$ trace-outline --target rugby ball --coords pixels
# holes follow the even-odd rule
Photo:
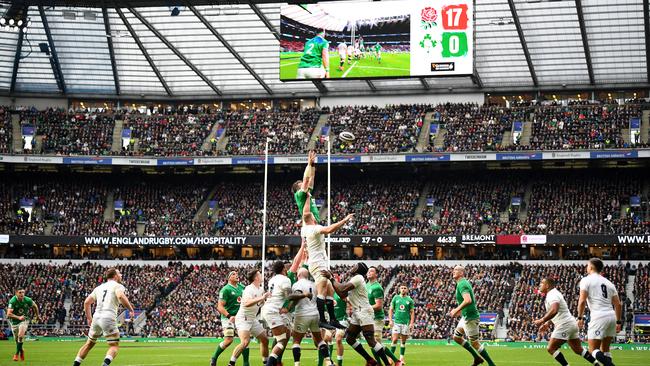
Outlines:
[[[355,136],[351,132],[345,131],[344,131],[339,134],[339,139],[346,142],[351,142],[355,140]]]

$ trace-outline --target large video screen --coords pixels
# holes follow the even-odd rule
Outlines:
[[[379,2],[335,1],[298,5],[284,5],[281,10],[280,77],[281,81],[327,79],[343,79],[471,75],[473,71],[473,47],[474,43],[473,0],[397,0]]]

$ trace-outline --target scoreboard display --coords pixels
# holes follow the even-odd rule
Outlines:
[[[281,11],[280,78],[284,81],[312,79],[344,79],[424,77],[468,75],[473,74],[474,58],[474,0],[395,0],[376,2],[341,1],[299,5],[284,5]]]

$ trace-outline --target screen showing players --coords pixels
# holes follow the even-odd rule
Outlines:
[[[280,77],[282,81],[326,79],[410,77],[422,77],[460,75],[471,75],[473,71],[473,0],[397,0],[395,1],[367,2],[343,1],[298,5],[284,5],[281,10]]]

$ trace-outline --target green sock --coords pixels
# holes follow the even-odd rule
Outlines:
[[[400,347],[400,355],[403,357],[405,355],[406,345],[404,344],[403,343]]]
[[[337,356],[337,366],[343,366],[343,360],[342,356]]]
[[[318,360],[318,366],[323,366],[324,362],[324,359],[320,353],[319,351]]]
[[[487,351],[483,345],[480,346],[479,352],[482,358],[487,361],[489,366],[495,366],[494,362],[493,361],[490,357]]]
[[[250,364],[249,358],[250,356],[250,350],[247,346],[242,352],[243,360],[243,365],[245,366],[249,366]]]
[[[212,357],[212,358],[216,360],[225,349],[227,347],[225,347],[223,342],[221,342],[217,347]]]
[[[374,348],[371,347],[371,351],[374,359],[376,360],[380,360],[379,359]]]
[[[478,353],[472,346],[469,342],[465,340],[462,345],[462,347],[466,349],[474,358],[474,359],[478,359],[481,358]]]
[[[386,355],[394,361],[396,362],[399,361],[399,360],[392,351],[387,348],[384,348],[385,350]]]
[[[390,349],[390,350],[393,354],[395,351],[397,346],[396,343],[392,343]]]
[[[20,344],[17,340],[16,343],[16,353],[14,354],[18,355],[20,353],[21,347],[21,342]]]
[[[334,346],[333,344],[329,344],[329,349],[330,359],[332,360],[334,359],[334,355],[333,350],[334,352]]]

